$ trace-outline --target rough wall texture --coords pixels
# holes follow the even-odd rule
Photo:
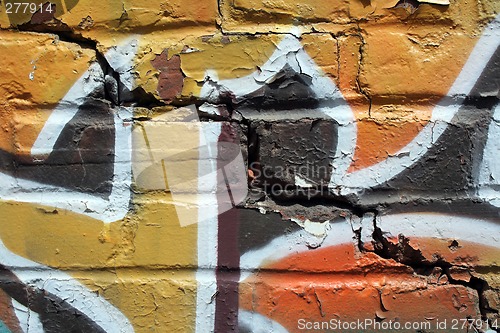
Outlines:
[[[0,332],[382,332],[500,332],[500,93],[500,3],[496,0],[337,0],[232,0],[110,1],[70,0],[31,3],[1,0],[0,9]]]

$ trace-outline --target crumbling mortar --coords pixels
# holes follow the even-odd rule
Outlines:
[[[217,7],[219,19],[221,21],[216,20],[215,25],[216,23],[216,28],[223,34],[224,34],[223,25],[224,20],[224,16],[222,6],[222,0],[217,0]]]
[[[297,35],[289,31],[279,32],[281,31],[269,31],[263,32],[255,31],[257,32],[233,31],[223,31],[221,36],[228,36],[226,37],[235,36],[261,37],[272,35],[280,36],[291,35],[295,36]],[[313,31],[300,31],[300,36],[307,35],[314,35],[323,36],[328,34],[335,38],[336,34],[326,31],[311,30]],[[349,31],[353,29],[353,27],[345,28],[345,31]],[[340,32],[339,35],[343,35],[343,32]]]
[[[497,310],[488,308],[485,302],[484,292],[490,288],[486,280],[477,277],[472,275],[469,281],[463,281],[454,279],[451,273],[451,269],[455,267],[460,267],[468,269],[471,274],[474,270],[466,265],[459,265],[451,263],[439,257],[434,261],[430,261],[423,256],[422,252],[418,249],[414,249],[409,243],[409,239],[402,235],[398,235],[398,245],[391,244],[385,237],[384,232],[377,225],[377,215],[374,215],[373,220],[374,231],[372,235],[374,247],[374,250],[368,250],[362,246],[362,252],[370,252],[375,254],[384,259],[391,259],[406,266],[411,268],[415,274],[422,276],[430,276],[436,267],[442,269],[442,275],[446,276],[447,280],[450,285],[459,285],[474,290],[477,294],[479,302],[478,306],[481,314],[482,321],[490,320],[486,314],[498,313]],[[495,330],[500,333],[500,327]]]
[[[56,36],[56,40],[75,44],[84,49],[92,50],[95,54],[96,60],[99,64],[105,76],[104,94],[105,92],[104,100],[114,106],[124,106],[132,103],[120,97],[120,92],[125,84],[121,81],[119,73],[114,70],[107,60],[104,55],[99,49],[99,42],[76,32],[64,23],[54,18],[50,23],[36,24],[26,23],[18,26],[16,30],[10,29],[8,30],[15,31],[50,34]],[[152,94],[146,93],[142,87],[139,87],[130,92],[133,96],[133,105],[137,107],[151,108],[166,105],[163,101],[156,99]],[[116,83],[116,90],[111,86],[113,82]]]
[[[362,30],[358,23],[356,37],[357,35],[360,39],[361,43],[359,47],[359,57],[358,68],[356,76],[356,84],[359,91],[368,101],[369,102],[368,111],[368,115],[371,119],[372,99],[370,95],[365,89],[362,84],[360,80],[361,73],[363,69],[364,63],[364,55],[366,42],[363,36]]]
[[[338,39],[335,35],[332,34],[332,36],[335,40],[336,42],[337,58],[337,79],[340,85],[340,79],[341,61],[341,56],[340,43]]]

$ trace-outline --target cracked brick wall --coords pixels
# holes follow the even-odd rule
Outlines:
[[[279,1],[243,0],[101,1],[76,0],[20,2],[1,0],[0,13],[0,332],[434,332],[500,332],[500,165],[498,160],[500,133],[500,3],[495,0],[407,0]]]

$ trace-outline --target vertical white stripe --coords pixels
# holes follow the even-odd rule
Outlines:
[[[37,313],[29,309],[14,299],[11,300],[14,310],[14,312],[18,319],[21,329],[26,333],[44,333],[43,326]]]
[[[115,129],[115,152],[114,171],[111,194],[107,200],[103,200],[105,205],[104,211],[100,212],[101,216],[100,218],[103,222],[108,223],[122,219],[128,212],[131,193],[130,188],[131,187],[132,175],[132,120],[133,109],[130,107],[118,107],[114,115]]]
[[[489,201],[493,205],[500,208],[500,196],[498,191],[500,183],[500,163],[498,160],[498,156],[500,156],[500,104],[497,104],[494,110],[493,116],[489,126],[487,143],[486,144],[483,152],[482,161],[479,173],[478,182],[478,193],[480,197]]]
[[[217,143],[221,132],[221,123],[200,123],[200,148],[205,146],[209,148],[208,156],[199,156],[199,168],[198,172],[200,177],[207,174],[212,174],[215,176],[210,180],[213,184],[207,184],[207,177],[203,177],[203,184],[199,183],[198,196],[199,203],[198,208],[198,238],[197,242],[198,260],[198,268],[196,274],[197,285],[196,332],[201,333],[205,333],[212,332],[214,328],[216,304],[214,299],[217,288],[216,274],[215,271],[217,263],[218,237],[218,213],[217,192],[206,194],[206,188],[217,188],[217,182],[216,174],[217,166],[217,161],[216,157],[218,152],[212,149],[217,146],[209,143]],[[208,166],[208,164],[211,168],[210,172],[201,169]],[[210,159],[211,164],[206,163],[206,159]],[[205,150],[201,149],[199,155]]]

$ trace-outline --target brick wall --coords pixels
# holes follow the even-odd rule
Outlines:
[[[500,133],[500,2],[493,0],[396,0],[288,1],[241,0],[103,1],[75,0],[19,2],[2,0],[0,12],[0,332],[473,332],[500,332],[500,165],[498,161]]]

